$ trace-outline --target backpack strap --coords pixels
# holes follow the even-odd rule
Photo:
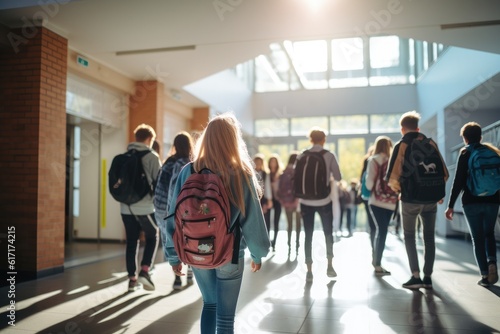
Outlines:
[[[241,236],[241,230],[239,222],[240,218],[239,219],[239,215],[235,223],[231,229],[232,231],[235,235],[235,237],[233,245],[233,252],[231,264],[238,264],[239,260],[239,255]]]

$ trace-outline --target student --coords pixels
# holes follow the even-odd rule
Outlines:
[[[264,163],[264,155],[259,153],[253,157],[253,159],[256,176],[263,193],[262,197],[260,198],[260,202],[263,213],[264,213],[265,221],[268,233],[269,235],[270,229],[270,219],[266,219],[266,216],[273,205],[273,200],[272,193],[271,182],[268,171]]]
[[[478,265],[481,277],[477,284],[486,287],[496,283],[498,281],[496,240],[494,232],[498,214],[500,202],[500,190],[490,196],[474,196],[471,192],[467,185],[467,180],[469,172],[469,159],[471,155],[471,151],[466,148],[461,150],[458,158],[457,167],[451,193],[448,204],[448,208],[445,213],[447,219],[452,220],[454,212],[454,206],[458,197],[462,192],[462,205],[469,228],[472,239],[475,257],[476,261]],[[500,151],[496,148],[488,144],[481,144],[482,132],[480,125],[474,122],[469,122],[462,127],[460,133],[465,144],[471,146],[485,146],[500,155]]]
[[[381,266],[381,262],[385,245],[390,219],[396,207],[397,195],[391,197],[382,196],[386,194],[379,195],[377,189],[375,189],[381,178],[385,177],[386,170],[381,169],[383,165],[387,166],[387,162],[391,154],[392,144],[390,138],[383,136],[376,137],[374,154],[370,158],[368,162],[366,178],[366,187],[371,190],[371,195],[368,201],[371,216],[376,227],[374,254],[372,261],[376,275],[390,275],[390,272]]]
[[[234,115],[230,113],[224,113],[212,119],[197,142],[192,166],[196,172],[206,167],[221,177],[231,203],[231,224],[235,225],[237,219],[242,232],[238,264],[229,263],[215,269],[206,269],[192,268],[203,299],[203,308],[201,316],[201,333],[233,333],[235,312],[243,274],[245,250],[248,246],[251,256],[251,267],[253,272],[258,272],[261,267],[261,259],[267,255],[269,251],[270,243],[259,201],[260,189],[251,161],[241,135],[240,125]],[[181,276],[182,265],[175,250],[173,242],[173,234],[175,230],[175,224],[173,214],[176,209],[172,205],[168,214],[173,216],[167,219],[167,248],[168,260],[175,274]],[[187,165],[179,175],[172,196],[172,203],[176,201],[182,186],[192,171]]]
[[[126,233],[126,263],[129,280],[129,285],[128,290],[133,291],[139,288],[141,283],[145,290],[154,290],[155,286],[149,275],[149,270],[153,262],[158,244],[158,228],[155,221],[153,199],[153,194],[148,194],[142,199],[136,203],[129,205],[122,203],[120,205],[120,210]],[[151,150],[151,148],[156,136],[154,129],[150,126],[145,124],[140,124],[134,131],[135,141],[128,145],[127,150],[134,149],[138,151],[143,151],[147,150],[152,152],[142,156],[142,163],[147,179],[151,184],[155,184],[160,169],[161,163],[157,154]],[[139,241],[139,237],[142,229],[145,234],[145,246],[139,274],[136,277],[136,258],[138,253]]]
[[[375,243],[376,227],[369,209],[368,198],[363,198],[362,196],[362,201],[365,208],[366,215],[368,224],[369,233],[372,250],[372,258],[374,258]],[[366,154],[363,159],[363,164],[362,171],[360,177],[360,187],[363,188],[363,179],[365,179],[365,185],[366,183],[366,172],[369,158],[373,155],[374,147],[372,144],[368,149]]]
[[[281,205],[285,210],[287,221],[288,249],[289,255],[291,251],[291,239],[293,228],[293,221],[295,215],[296,237],[295,246],[297,253],[300,245],[299,241],[301,229],[301,221],[300,212],[298,212],[298,198],[294,197],[293,190],[294,164],[297,157],[297,153],[292,153],[289,157],[287,165],[285,169],[280,177],[278,189],[278,198]]]
[[[400,193],[402,221],[404,233],[405,246],[412,275],[410,279],[401,286],[411,289],[425,288],[432,289],[432,281],[431,277],[435,258],[435,227],[437,203],[443,203],[445,182],[448,178],[448,171],[436,143],[421,133],[418,124],[421,116],[413,110],[402,115],[400,122],[402,138],[395,146],[391,155],[386,177],[390,186],[396,193]],[[434,169],[429,171],[434,175],[438,175],[429,183],[434,189],[425,189],[425,184],[421,186],[412,184],[413,177],[408,177],[408,171],[415,172],[420,166],[415,165],[417,158],[423,158],[409,149],[413,147],[417,148],[423,146],[426,150],[425,155],[433,158]],[[422,219],[424,246],[424,254],[423,281],[420,277],[420,270],[416,245],[415,231],[416,223],[418,217]],[[423,161],[419,164],[423,165]]]
[[[330,193],[324,199],[299,199],[301,213],[305,232],[305,262],[307,267],[306,282],[313,282],[312,264],[313,262],[312,255],[312,243],[314,228],[314,222],[315,214],[319,213],[321,220],[326,244],[327,272],[327,277],[336,277],[337,275],[333,267],[333,208]],[[332,152],[327,151],[322,155],[326,165],[326,180],[330,180],[332,176],[336,180],[341,180],[341,175],[336,157]],[[309,136],[312,146],[309,150],[313,152],[321,152],[326,141],[326,134],[324,130],[317,128],[313,128],[310,132]],[[305,155],[303,153],[297,157],[297,163]]]
[[[271,209],[273,212],[273,222],[274,234],[272,242],[272,250],[275,251],[275,247],[279,230],[279,223],[282,209],[281,204],[278,199],[278,189],[280,176],[283,170],[282,163],[280,158],[277,154],[273,154],[268,161],[268,168],[269,172],[268,176],[270,184],[272,196],[272,208],[268,208],[268,209],[264,215],[265,220],[268,227],[268,231],[269,233],[271,222]]]
[[[165,249],[166,233],[165,219],[169,208],[172,203],[169,199],[173,192],[173,188],[178,174],[181,170],[183,166],[191,161],[193,144],[192,143],[192,139],[189,133],[182,131],[175,136],[173,143],[173,154],[169,156],[162,166],[158,177],[158,181],[156,186],[154,199],[155,215],[156,220],[160,228],[163,246]],[[173,286],[174,290],[178,290],[182,289],[182,282],[180,276],[175,275],[175,278]],[[190,267],[188,268],[187,283],[188,285],[192,285],[192,271]]]

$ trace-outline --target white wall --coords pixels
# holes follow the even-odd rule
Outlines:
[[[184,89],[209,105],[214,112],[222,112],[233,111],[242,125],[242,131],[249,133],[253,133],[253,119],[255,118],[254,111],[252,107],[252,92],[246,87],[244,83],[239,80],[231,70],[225,70],[184,87]]]

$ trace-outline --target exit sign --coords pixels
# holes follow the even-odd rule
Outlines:
[[[88,66],[89,68],[89,61],[83,57],[79,55],[77,57],[77,63],[83,67],[87,68]]]

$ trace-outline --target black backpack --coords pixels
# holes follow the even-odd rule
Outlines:
[[[313,152],[309,150],[305,150],[295,164],[294,183],[294,193],[295,197],[310,200],[316,200],[323,199],[330,196],[330,181],[327,177],[327,168],[324,158],[324,154],[329,151],[325,150],[322,150],[318,152]]]
[[[417,138],[409,142],[405,154],[401,177],[402,200],[411,203],[425,204],[436,203],[445,197],[445,169],[439,151],[432,143],[430,138],[423,137],[423,139]]]
[[[130,205],[139,201],[149,193],[152,194],[152,185],[149,183],[142,164],[142,157],[149,153],[149,150],[140,151],[132,149],[125,153],[117,155],[113,160],[108,175],[109,183],[108,181],[109,190],[114,199],[122,203]]]

